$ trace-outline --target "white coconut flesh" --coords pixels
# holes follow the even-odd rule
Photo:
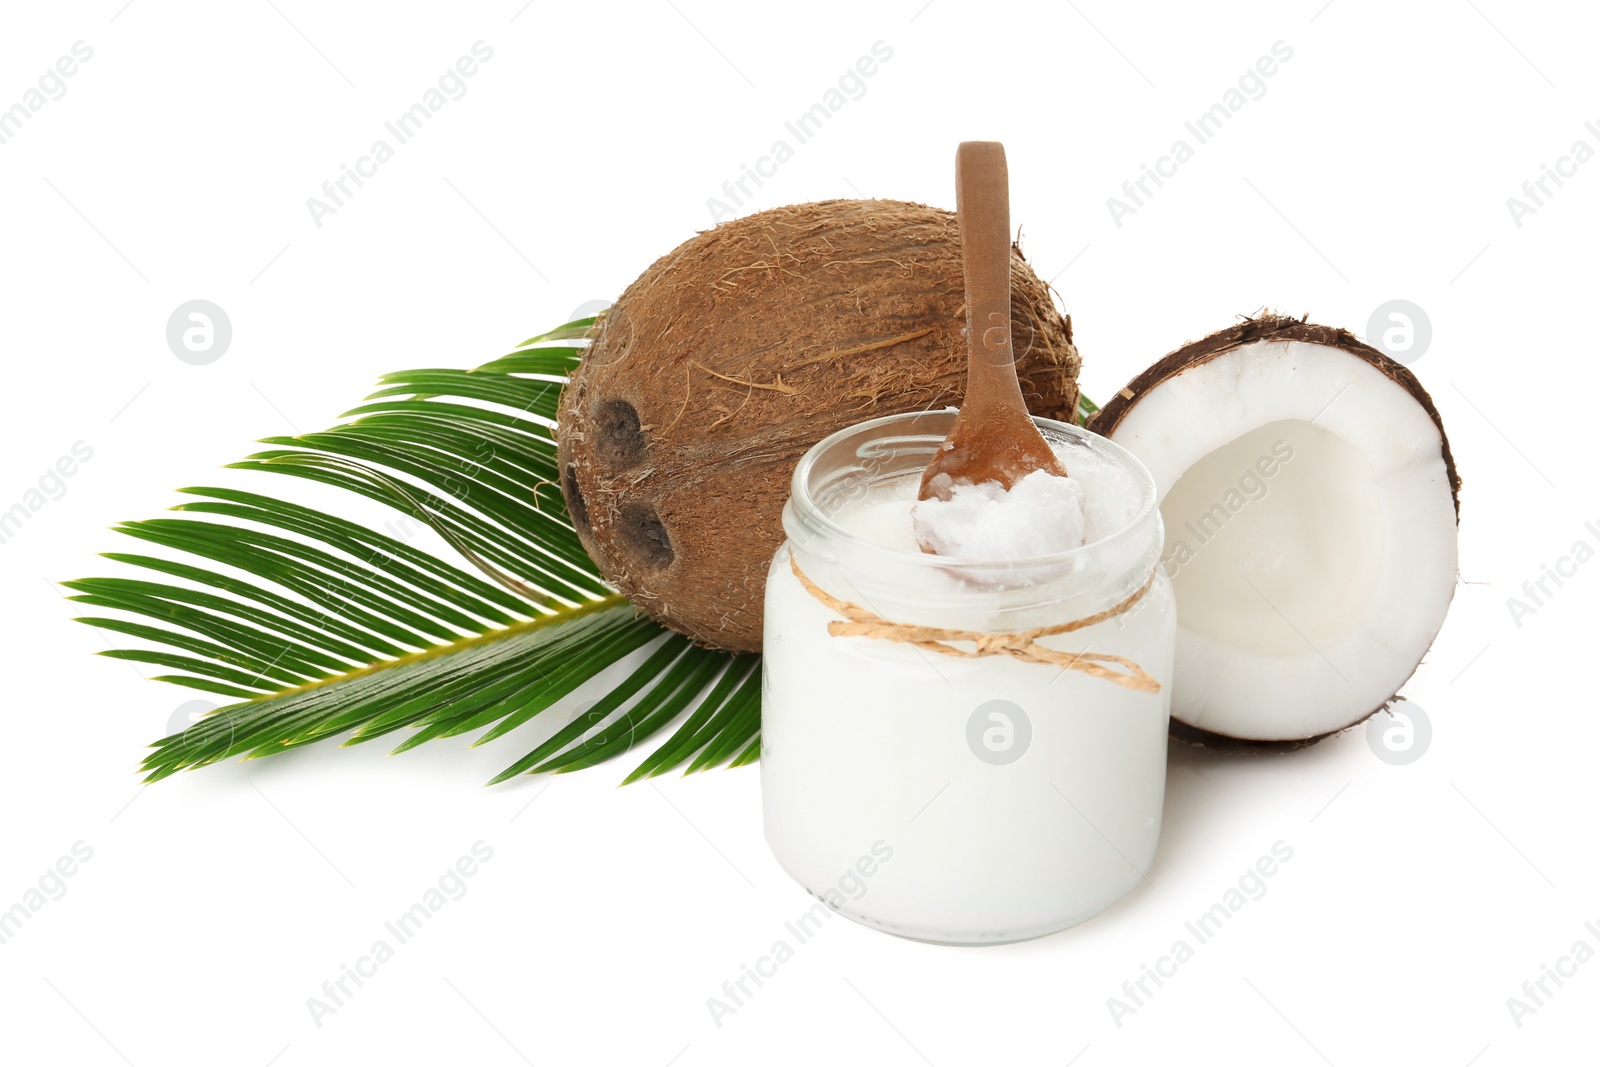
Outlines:
[[[1311,739],[1360,721],[1385,704],[1414,672],[1443,622],[1457,576],[1457,513],[1444,439],[1433,417],[1409,391],[1367,359],[1341,348],[1305,341],[1260,340],[1240,345],[1173,374],[1133,398],[1108,436],[1143,460],[1157,484],[1166,531],[1164,566],[1174,582],[1179,621],[1172,714],[1181,723],[1224,737],[1273,742]]]

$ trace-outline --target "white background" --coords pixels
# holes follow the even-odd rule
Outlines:
[[[0,510],[12,505],[80,439],[94,455],[1,551],[6,659],[0,910],[14,904],[79,840],[94,854],[0,952],[0,1059],[74,1064],[619,1063],[1105,1064],[1154,1062],[1492,1064],[1593,1061],[1600,961],[1585,965],[1518,1027],[1505,1002],[1581,938],[1600,950],[1600,866],[1593,855],[1596,561],[1517,625],[1506,601],[1581,540],[1600,545],[1592,434],[1600,161],[1585,165],[1518,227],[1505,202],[1600,121],[1592,10],[1496,1],[1181,4],[829,3],[781,15],[773,6],[679,0],[608,6],[531,2],[317,6],[301,0],[95,2],[7,7],[0,17],[0,108],[13,104],[79,39],[94,55],[0,151],[0,351],[5,358]],[[706,202],[881,39],[894,56],[741,210],[858,194],[953,205],[951,162],[958,139],[1003,139],[1025,250],[1074,317],[1089,395],[1103,397],[1165,351],[1264,306],[1363,332],[1375,306],[1403,297],[1431,316],[1433,344],[1413,365],[1441,408],[1464,478],[1461,581],[1445,631],[1405,692],[1433,721],[1432,747],[1409,767],[1379,762],[1360,729],[1293,757],[1238,761],[1173,750],[1163,843],[1148,885],[1084,927],[1025,945],[977,950],[930,948],[835,920],[720,1028],[705,1006],[810,903],[763,845],[756,768],[614,788],[626,765],[483,790],[479,784],[528,748],[530,733],[471,751],[455,740],[390,760],[381,746],[325,747],[138,786],[133,766],[187,694],[92,653],[105,646],[51,582],[116,570],[93,553],[134,547],[107,526],[160,514],[183,484],[254,484],[216,471],[263,436],[328,427],[387,370],[479,364],[593,299],[611,299],[651,261],[712,221]],[[305,205],[479,39],[495,50],[467,88],[320,229]],[[307,1002],[480,839],[494,850],[469,887],[320,1027]],[[1281,39],[1294,57],[1151,201],[1117,227],[1105,203]],[[1119,1027],[1106,1005],[1280,839],[1294,855],[1227,927]],[[232,348],[209,367],[179,362],[163,337],[171,310],[195,297],[221,304],[233,322]]]

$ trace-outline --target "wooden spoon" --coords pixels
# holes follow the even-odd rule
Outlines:
[[[956,199],[963,264],[969,353],[966,388],[954,427],[929,464],[921,480],[919,499],[949,499],[951,484],[997,482],[1007,490],[1036,469],[1066,477],[1067,472],[1029,416],[1017,377],[1011,337],[1011,253],[1008,174],[1003,145],[998,142],[961,142],[956,159]]]

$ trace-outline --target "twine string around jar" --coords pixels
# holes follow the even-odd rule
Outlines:
[[[909,644],[928,651],[961,658],[1007,655],[1026,662],[1048,664],[1082,672],[1137,692],[1158,693],[1162,685],[1133,659],[1108,653],[1071,653],[1050,648],[1038,642],[1038,638],[1084,629],[1127,612],[1151,589],[1157,575],[1155,570],[1138,590],[1104,611],[1066,623],[1009,633],[990,633],[893,622],[855,604],[836,598],[812,582],[803,572],[792,552],[789,567],[806,592],[843,618],[829,622],[828,631],[834,637],[858,636]],[[970,642],[975,647],[970,651],[949,642]]]

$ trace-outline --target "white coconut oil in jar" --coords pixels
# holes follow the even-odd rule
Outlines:
[[[906,937],[942,943],[1002,943],[1040,936],[1077,924],[1106,908],[1140,882],[1153,859],[1162,815],[1175,614],[1169,582],[1158,566],[1163,533],[1153,482],[1141,464],[1122,448],[1075,426],[1035,420],[1084,492],[1086,528],[1083,546],[1028,559],[956,560],[919,551],[910,519],[921,473],[956,418],[949,410],[884,417],[842,430],[810,449],[795,471],[784,518],[787,540],[773,560],[766,585],[761,770],[766,839],[782,866],[815,896],[851,919]]]

